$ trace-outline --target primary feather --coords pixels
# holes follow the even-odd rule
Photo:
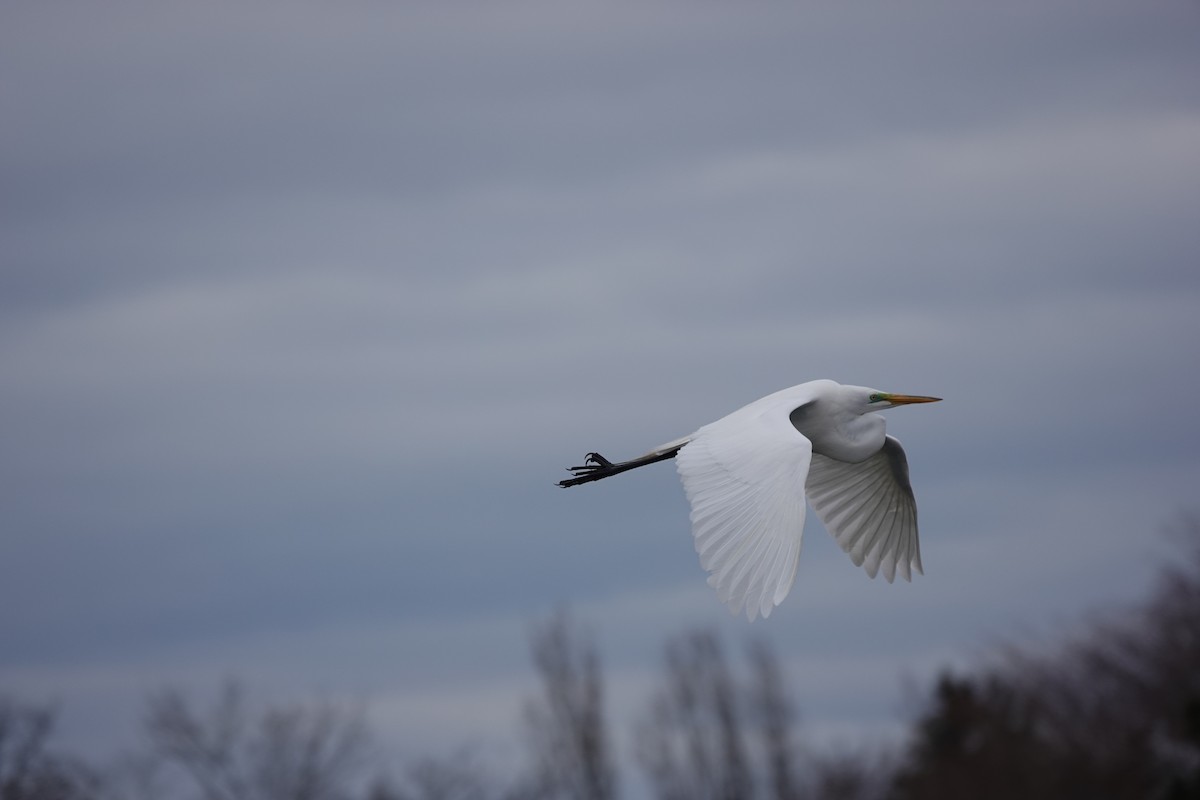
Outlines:
[[[700,429],[676,456],[677,468],[690,503],[693,535],[702,566],[710,573],[709,582],[735,614],[744,608],[748,618],[765,617],[784,599],[794,581],[805,517],[804,485],[812,453],[811,443],[790,425],[787,415],[791,408],[772,406],[758,411],[724,419]]]
[[[887,581],[892,583],[898,569],[904,580],[911,580],[912,570],[923,573],[919,550],[916,503],[908,475],[907,460],[898,439],[887,435],[883,447],[874,455],[859,463],[848,463],[814,454],[806,485],[808,499],[825,526],[856,565],[865,567],[873,579],[881,567]]]

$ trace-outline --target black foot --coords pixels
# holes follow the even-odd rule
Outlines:
[[[573,474],[573,478],[561,481],[556,485],[564,488],[599,479],[608,475],[613,463],[598,453],[592,452],[585,455],[584,465],[567,468]]]
[[[612,466],[612,463],[600,454],[595,452],[591,452],[585,455],[585,464],[590,465],[595,465],[595,467],[607,467]],[[578,466],[571,469],[580,469]]]

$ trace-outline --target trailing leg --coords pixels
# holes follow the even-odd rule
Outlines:
[[[587,454],[583,465],[568,468],[574,477],[556,483],[564,488],[602,479],[636,468],[674,457],[684,444],[679,442],[665,449],[654,451],[638,458],[622,462],[612,462],[598,453],[592,452]]]

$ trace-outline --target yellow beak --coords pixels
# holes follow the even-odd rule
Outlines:
[[[918,396],[899,394],[889,394],[885,397],[891,404],[896,405],[937,402],[942,400],[942,398],[927,396]]]

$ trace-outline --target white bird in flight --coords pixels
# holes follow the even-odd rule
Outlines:
[[[904,451],[898,440],[885,434],[885,420],[877,411],[907,404],[936,402],[942,398],[897,394],[817,379],[768,395],[682,438],[666,443],[630,461],[612,462],[597,453],[587,453],[584,465],[568,468],[574,476],[558,483],[562,488],[583,484],[673,457],[691,507],[692,531],[702,567],[709,573],[708,582],[735,615],[744,609],[750,622],[760,614],[765,618],[784,600],[795,580],[807,500],[842,548],[874,578],[880,569],[890,583],[898,572],[911,582],[912,568],[923,574],[918,541],[917,512]]]

